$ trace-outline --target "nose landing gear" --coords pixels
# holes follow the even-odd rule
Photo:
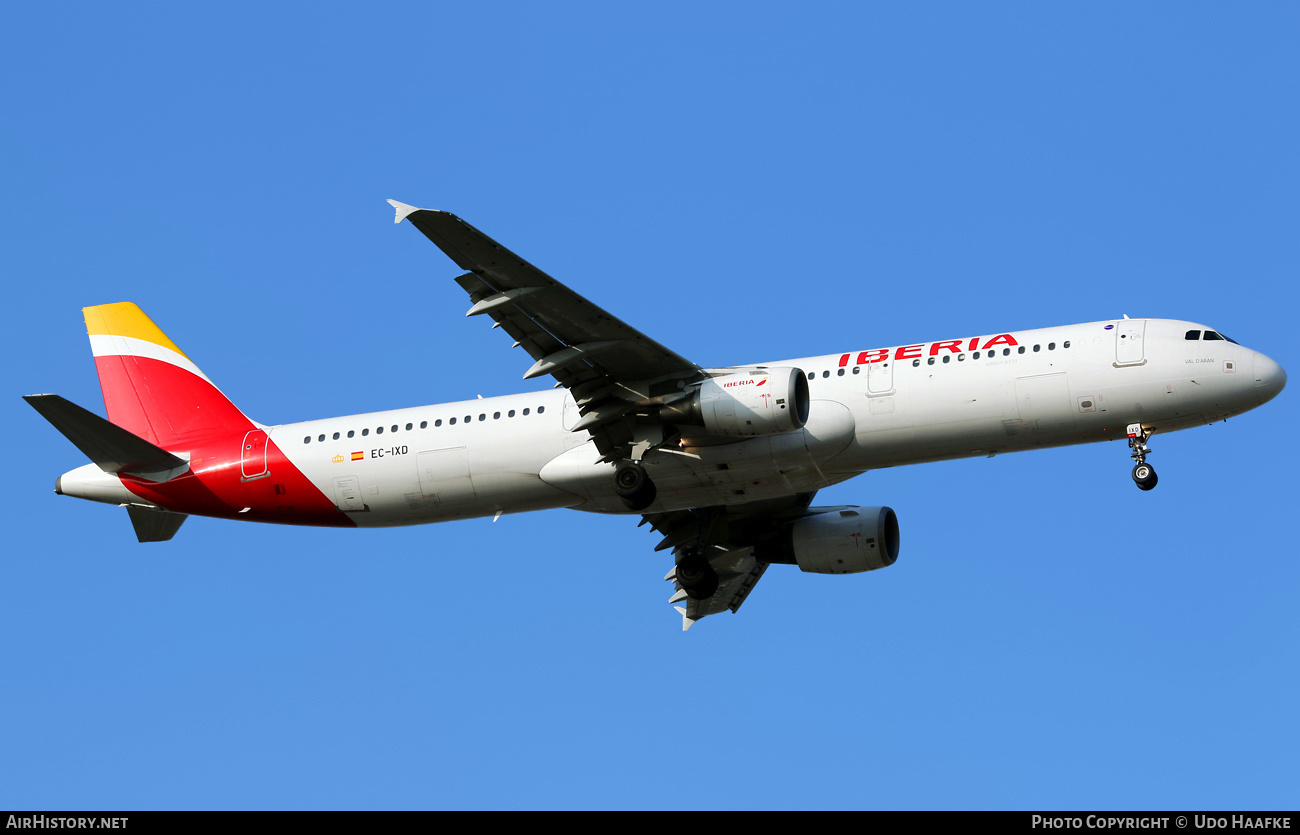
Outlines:
[[[1153,467],[1146,463],[1145,459],[1150,450],[1145,441],[1151,436],[1140,423],[1129,425],[1127,430],[1129,446],[1131,450],[1131,456],[1135,462],[1132,472],[1132,477],[1138,488],[1144,491],[1148,491],[1154,488],[1158,482],[1158,477]]]

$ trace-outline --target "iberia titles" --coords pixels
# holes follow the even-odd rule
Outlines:
[[[945,350],[957,354],[979,350],[989,350],[999,346],[1016,347],[1020,344],[1011,334],[1000,334],[992,337],[974,337],[967,339],[950,340],[863,351],[858,353],[853,364],[858,365],[882,362],[891,358],[895,360],[918,359],[928,356],[933,357]],[[853,354],[845,353],[840,356],[837,366],[842,367],[849,365]],[[987,340],[980,346],[983,339]]]

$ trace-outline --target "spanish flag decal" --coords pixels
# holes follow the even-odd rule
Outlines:
[[[351,460],[353,461],[364,460],[364,452],[353,452],[351,455]]]

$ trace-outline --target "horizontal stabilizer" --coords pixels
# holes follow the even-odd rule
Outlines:
[[[41,394],[24,396],[25,400],[93,462],[106,472],[156,472],[188,467],[187,462],[121,427],[57,395]]]
[[[139,543],[150,542],[168,541],[175,535],[184,521],[189,517],[185,514],[176,513],[134,505],[128,505],[127,509]]]

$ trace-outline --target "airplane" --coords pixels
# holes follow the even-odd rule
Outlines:
[[[57,478],[55,493],[126,507],[139,542],[169,541],[189,515],[295,525],[362,527],[409,525],[556,508],[638,516],[662,537],[654,549],[672,551],[671,598],[686,630],[702,617],[739,609],[770,564],[789,564],[809,573],[848,574],[889,567],[899,556],[900,527],[890,507],[813,506],[815,492],[874,469],[1125,438],[1133,461],[1132,479],[1144,491],[1157,486],[1156,472],[1146,460],[1150,436],[1224,420],[1267,403],[1285,388],[1286,374],[1277,362],[1200,323],[1160,319],[1122,319],[954,338],[724,368],[701,367],[633,329],[454,215],[389,201],[397,213],[438,246],[464,273],[455,279],[470,299],[469,317],[487,316],[535,361],[523,378],[552,377],[551,390],[277,425],[262,424],[244,415],[134,303],[124,302],[83,308],[108,419],[53,394],[24,398],[92,461]]]

